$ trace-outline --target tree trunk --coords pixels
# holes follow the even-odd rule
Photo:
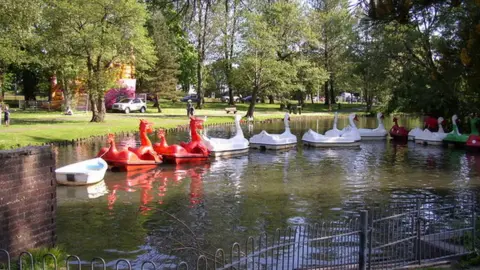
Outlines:
[[[182,90],[186,93],[188,93],[190,89],[190,84],[185,84],[187,83],[183,84],[182,85]]]
[[[371,110],[373,98],[370,98],[368,81],[367,76],[364,76],[364,98],[366,102],[366,112],[370,112]]]
[[[210,2],[206,0],[205,7],[205,11],[202,10],[202,0],[197,0],[198,6],[199,16],[198,14],[200,28],[197,47],[198,52],[197,75],[197,98],[198,96],[197,105],[197,109],[202,109],[204,100],[203,101],[204,95],[202,87],[202,71],[205,58],[206,47],[205,47],[207,31],[208,17],[209,10],[210,6]]]
[[[72,104],[72,94],[69,87],[68,80],[66,79],[62,76],[61,79],[61,83],[63,91],[65,104],[65,110],[68,110],[68,108],[73,109],[71,108]]]
[[[90,102],[92,114],[92,117],[90,122],[100,122],[99,119],[99,114],[98,110],[96,97],[94,95],[90,95]]]
[[[155,95],[154,99],[154,103],[153,105],[156,109],[157,107],[158,112],[161,113],[162,111],[158,98],[158,95]]]
[[[196,88],[197,94],[197,109],[202,109],[203,105],[203,100],[202,81],[202,76],[203,60],[199,58],[201,53],[199,53],[199,57],[197,65],[197,90]]]
[[[258,92],[258,91],[257,87],[253,92],[252,94],[252,98],[250,102],[248,110],[246,115],[247,119],[249,117],[253,117],[254,113],[255,106]]]
[[[37,79],[35,74],[29,70],[24,70],[22,76],[23,74],[23,76],[24,96],[26,101],[35,100],[36,100],[35,94],[36,94],[37,83]]]
[[[330,99],[329,84],[329,80],[327,80],[324,85],[324,89],[325,101],[325,105],[330,105]]]
[[[330,100],[331,100],[330,104],[334,104],[336,103],[335,99],[334,88],[334,79],[332,74],[330,77]]]
[[[230,52],[228,44],[228,34],[229,4],[229,0],[225,0],[225,16],[224,21],[225,19],[224,38],[224,46],[225,68],[225,73],[228,90],[229,97],[229,101],[228,104],[230,105],[234,105],[235,101],[233,95],[233,90],[231,84],[231,80],[230,75],[231,65]]]
[[[370,99],[367,99],[366,102],[366,112],[370,112],[372,108],[372,101],[374,100]]]
[[[105,99],[103,94],[100,94],[100,95],[97,100],[98,115],[97,117],[98,121],[95,122],[104,122],[105,117],[106,113]]]
[[[269,101],[269,104],[274,104],[274,96],[273,95],[269,95],[268,97]],[[253,99],[253,96],[252,97]]]

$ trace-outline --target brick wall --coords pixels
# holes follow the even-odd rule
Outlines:
[[[50,146],[28,147],[15,150],[0,151],[0,249],[7,249],[13,257],[23,251],[33,248],[54,246],[56,236],[56,184],[54,172],[55,168],[55,157]]]

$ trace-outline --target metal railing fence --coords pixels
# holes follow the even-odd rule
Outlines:
[[[65,260],[63,267],[58,267],[59,263],[53,254],[45,254],[40,262],[35,262],[31,253],[23,252],[18,259],[13,260],[6,250],[0,250],[0,269],[54,269],[75,267],[79,269],[87,267],[91,269],[99,268],[126,269],[288,269],[395,269],[468,254],[474,252],[476,241],[476,224],[475,203],[470,200],[447,205],[435,205],[426,201],[418,201],[407,205],[395,206],[380,211],[373,209],[369,212],[362,210],[356,218],[310,225],[301,225],[277,230],[270,234],[264,233],[257,237],[249,237],[242,243],[234,242],[229,250],[218,249],[213,253],[203,253],[195,258],[190,258],[188,262],[172,259],[175,256],[166,256],[155,261],[132,262],[124,259],[108,262],[101,258],[94,258],[90,261],[82,261],[79,257],[72,255]],[[4,263],[2,268],[2,258]]]

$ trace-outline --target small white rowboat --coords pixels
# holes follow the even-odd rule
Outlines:
[[[68,165],[55,170],[57,183],[63,185],[88,185],[97,183],[104,179],[105,173],[108,168],[108,164],[104,160],[100,158],[95,158]]]

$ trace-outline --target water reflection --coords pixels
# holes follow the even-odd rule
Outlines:
[[[190,181],[190,206],[192,207],[202,202],[203,196],[203,176],[208,170],[211,165],[207,163],[195,166],[182,164],[173,166],[166,166],[154,169],[148,169],[132,171],[124,173],[117,173],[114,181],[108,181],[109,190],[108,199],[108,210],[115,211],[115,205],[120,196],[125,196],[125,200],[129,201],[133,198],[127,194],[132,192],[134,196],[138,196],[139,212],[145,215],[155,207],[154,204],[163,205],[170,187],[177,187],[181,185],[183,180],[188,178]]]
[[[480,182],[480,155],[462,150],[431,146],[427,147],[412,143],[400,144],[387,140],[383,141],[362,141],[360,149],[306,149],[300,144],[290,151],[280,152],[251,150],[248,155],[227,159],[216,159],[207,164],[163,165],[153,170],[124,173],[106,172],[105,183],[108,194],[89,199],[88,192],[70,188],[58,187],[59,214],[59,244],[70,242],[68,236],[72,234],[70,214],[83,217],[82,223],[109,224],[106,229],[122,231],[133,230],[146,238],[137,237],[134,241],[127,241],[122,234],[115,235],[119,243],[126,243],[119,252],[138,251],[148,252],[152,249],[160,249],[173,243],[165,243],[165,237],[173,236],[186,242],[192,241],[191,233],[215,247],[230,246],[233,241],[245,241],[246,237],[266,231],[270,233],[276,228],[297,224],[321,222],[329,219],[356,216],[359,210],[379,205],[395,208],[399,205],[414,205],[416,198],[430,198],[425,207],[436,204],[452,204],[462,200],[468,194],[476,191]],[[92,157],[105,144],[102,140],[87,144],[56,148],[57,165],[61,166]],[[333,121],[331,117],[290,122],[292,133],[300,137],[309,127],[321,133],[331,128]],[[242,124],[246,138],[264,129],[271,133],[278,133],[284,130],[283,121],[264,124]],[[107,241],[96,242],[95,248],[84,240],[74,251],[80,256],[86,249],[97,250],[100,256],[115,248]],[[233,126],[209,127],[208,132],[210,136],[228,138],[235,132]],[[188,131],[169,133],[167,140],[173,142],[188,140]],[[82,227],[76,231],[76,240],[102,233]],[[360,118],[360,127],[375,128],[377,123],[375,118]],[[138,141],[137,137],[119,138],[118,143],[130,145]],[[415,126],[419,121],[415,119],[401,119],[407,127]],[[348,122],[346,118],[339,118],[339,129]],[[391,125],[391,119],[384,119],[387,130]],[[179,219],[185,224],[180,226]]]
[[[101,197],[109,193],[107,186],[105,181],[101,181],[95,184],[86,186],[57,186],[57,201],[59,205],[64,205],[62,204],[69,203],[82,202]]]

